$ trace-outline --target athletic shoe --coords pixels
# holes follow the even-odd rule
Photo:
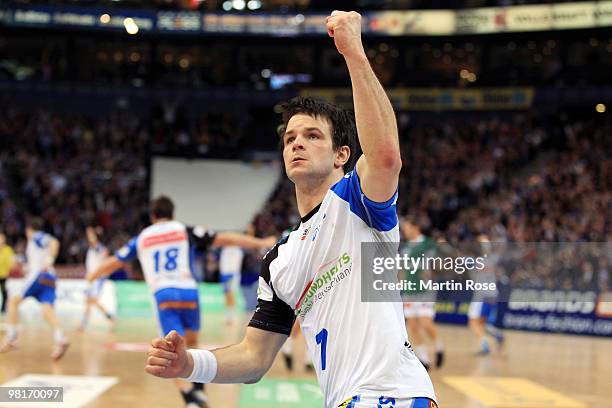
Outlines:
[[[442,350],[436,352],[436,365],[435,363],[436,368],[440,368],[443,364],[444,360],[444,351]]]
[[[6,341],[1,345],[0,346],[0,353],[4,353],[12,351],[17,349],[18,348],[16,339],[11,341]]]
[[[57,361],[59,361],[65,354],[70,345],[71,344],[67,341],[63,341],[61,342],[56,344],[53,351],[51,355],[52,360]]]
[[[285,364],[286,367],[288,371],[293,371],[293,359],[292,355],[288,354],[282,353]]]

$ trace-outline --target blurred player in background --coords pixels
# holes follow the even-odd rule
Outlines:
[[[54,304],[56,297],[56,276],[54,268],[54,264],[59,252],[60,244],[56,238],[42,231],[43,223],[41,218],[32,218],[27,221],[26,232],[27,242],[26,253],[27,263],[26,267],[27,273],[21,290],[13,294],[9,302],[8,316],[9,314],[7,333],[2,345],[0,345],[0,352],[6,352],[17,348],[19,313],[18,308],[20,303],[27,297],[33,297],[41,304],[43,315],[54,331],[53,336],[55,345],[50,357],[56,361],[61,358],[69,347],[69,343],[65,336],[54,310]]]
[[[6,282],[8,278],[10,272],[15,262],[13,249],[6,243],[6,236],[0,232],[0,296],[2,297],[2,301],[0,309],[0,315],[4,315],[6,312],[6,306],[8,302],[8,295],[6,287]]]
[[[261,248],[257,249],[244,250],[244,254],[241,267],[240,282],[241,290],[244,301],[245,311],[250,319],[257,306],[257,298],[259,274],[261,267],[261,260],[266,253],[266,249]],[[255,228],[253,224],[250,224],[247,229],[247,234],[251,236],[256,236]]]
[[[220,281],[223,285],[225,301],[226,324],[231,325],[237,323],[236,308],[235,290],[240,278],[244,254],[242,249],[237,246],[224,246],[221,250],[219,260],[219,267]]]
[[[248,248],[268,248],[274,245],[276,238],[259,239],[244,234],[225,232],[216,233],[199,226],[189,227],[174,219],[174,204],[170,198],[162,196],[151,202],[150,215],[152,224],[132,239],[115,254],[104,261],[97,271],[88,277],[89,282],[105,276],[120,268],[133,259],[138,258],[147,284],[156,301],[155,309],[160,327],[162,337],[174,330],[184,336],[190,347],[197,347],[200,319],[199,292],[192,270],[192,247],[204,252],[210,246],[236,246]],[[187,407],[207,407],[207,398],[203,391],[203,384],[196,383],[192,384],[183,380],[175,380]]]
[[[442,366],[444,357],[444,348],[443,343],[439,337],[436,325],[434,321],[435,315],[435,305],[436,295],[435,291],[420,290],[419,280],[432,280],[432,270],[420,268],[416,270],[405,271],[403,279],[415,282],[417,289],[403,293],[404,300],[404,314],[408,329],[408,333],[418,358],[428,370],[431,364],[428,349],[423,338],[425,333],[435,345],[436,355],[435,365],[437,369]],[[399,253],[407,255],[411,258],[432,257],[437,254],[437,246],[435,241],[422,233],[415,216],[408,215],[402,218],[401,229],[404,240],[400,246]]]
[[[102,231],[100,227],[96,228],[89,226],[86,230],[88,244],[88,248],[85,261],[86,271],[86,277],[93,274],[109,255],[108,249],[100,242],[99,237]],[[115,319],[102,305],[99,300],[106,278],[105,276],[90,283],[86,293],[86,305],[85,312],[78,330],[83,331],[87,326],[92,306],[96,308],[109,320],[113,328],[115,324]]]
[[[478,355],[486,355],[490,354],[491,350],[487,335],[493,337],[501,350],[504,341],[504,337],[500,330],[494,325],[497,319],[497,302],[498,290],[481,290],[474,292],[468,311],[469,327],[477,338],[479,346]],[[489,284],[497,282],[496,267],[499,260],[500,254],[494,252],[488,236],[484,235],[479,235],[477,239],[480,247],[481,255],[486,255],[484,260],[485,268],[482,270],[473,269],[470,273],[470,277],[477,283]]]

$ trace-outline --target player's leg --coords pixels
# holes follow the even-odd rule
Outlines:
[[[482,302],[471,302],[470,307],[468,312],[469,326],[472,331],[475,335],[478,341],[479,345],[479,350],[477,354],[481,355],[485,355],[490,353],[490,348],[489,343],[486,337],[485,326],[485,321],[482,316],[486,311],[485,304]]]
[[[59,320],[55,314],[54,305],[56,298],[56,283],[57,279],[54,275],[45,272],[40,274],[37,281],[38,288],[32,295],[41,305],[43,316],[53,330],[54,347],[50,357],[55,361],[61,359],[69,347],[69,342],[65,336]]]
[[[50,296],[42,296],[40,301],[44,318],[53,329],[53,336],[55,345],[51,355],[51,358],[56,361],[62,358],[69,347],[70,343],[66,337],[54,309],[53,305],[55,298],[55,292],[53,291],[52,301]]]
[[[408,333],[408,337],[415,351],[416,356],[428,371],[429,370],[430,364],[429,354],[422,335],[422,328],[419,323],[418,318],[418,311],[421,302],[404,302],[404,316],[406,321],[406,325]]]
[[[0,352],[9,352],[17,347],[19,317],[19,306],[23,299],[32,296],[34,296],[40,291],[41,287],[38,281],[38,277],[32,281],[26,282],[22,288],[16,292],[9,295],[8,318],[7,332],[0,348]]]
[[[116,321],[115,317],[99,302],[98,298],[93,298],[92,301],[92,306],[98,309],[109,321],[113,326],[115,325]]]
[[[88,292],[87,294],[86,292],[85,310],[79,326],[77,330],[80,331],[84,331],[88,323],[91,310],[92,302],[92,300]]]
[[[486,333],[491,336],[496,340],[499,352],[502,350],[505,338],[501,330],[496,326],[497,320],[497,306],[495,303],[491,303],[489,311],[487,318],[486,316],[485,329]]]
[[[436,368],[440,368],[443,364],[444,360],[444,346],[438,332],[437,327],[434,321],[435,315],[435,304],[432,302],[423,302],[422,308],[419,314],[419,324],[423,329],[429,338],[434,344],[436,352],[436,363],[435,361]]]
[[[51,358],[56,361],[62,358],[67,350],[70,344],[66,337],[54,310],[53,303],[43,302],[41,306],[42,306],[43,315],[44,317],[53,329],[53,336],[55,345],[51,355]]]
[[[422,333],[423,328],[420,324],[419,319],[415,316],[411,316],[406,319],[410,342],[411,342],[414,348],[416,354],[418,358],[427,370],[429,370],[431,364],[429,356],[428,348],[424,341]]]
[[[236,303],[234,293],[234,274],[221,274],[220,280],[223,285],[224,290],[225,306],[226,320],[226,324],[231,325],[235,324],[237,322],[236,311]]]
[[[7,331],[5,336],[0,347],[0,353],[7,352],[12,350],[16,348],[17,344],[18,334],[19,312],[18,308],[23,299],[22,295],[15,295],[10,298],[8,302],[8,318]]]
[[[89,297],[88,301],[90,306],[99,310],[110,322],[112,327],[116,326],[115,325],[115,319],[106,309],[99,301],[100,296],[102,292],[105,280],[106,279],[100,279],[95,281],[91,288],[89,292]]]
[[[6,287],[6,283],[7,279],[5,278],[0,278],[0,295],[2,298],[2,302],[0,308],[0,314],[5,314],[7,310],[8,297],[8,293]]]

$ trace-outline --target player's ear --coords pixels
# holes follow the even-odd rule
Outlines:
[[[335,154],[334,166],[337,168],[342,168],[348,161],[350,157],[351,153],[349,146],[345,145],[336,149]]]

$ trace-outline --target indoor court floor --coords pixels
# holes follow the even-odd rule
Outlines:
[[[441,369],[430,371],[441,408],[554,408],[612,407],[612,340],[601,338],[508,331],[505,352],[484,357],[475,356],[476,343],[466,327],[441,326],[440,330],[447,350],[445,365]],[[51,331],[42,320],[23,323],[19,349],[0,356],[0,384],[5,386],[18,384],[41,385],[55,384],[64,386],[66,395],[62,407],[83,406],[90,408],[125,407],[135,408],[154,407],[182,407],[182,401],[172,382],[147,375],[143,370],[148,344],[156,334],[156,326],[152,318],[124,318],[112,333],[104,323],[93,324],[83,333],[75,332],[76,321],[67,327],[72,344],[65,358],[56,364],[49,359]],[[303,341],[296,344],[295,372],[288,373],[280,356],[262,382],[254,385],[207,385],[211,408],[263,408],[320,407],[322,399],[313,375],[306,373],[300,364]],[[200,341],[203,347],[213,347],[239,341],[247,322],[226,326],[223,313],[204,314]],[[54,404],[0,403],[1,407],[57,406]]]

